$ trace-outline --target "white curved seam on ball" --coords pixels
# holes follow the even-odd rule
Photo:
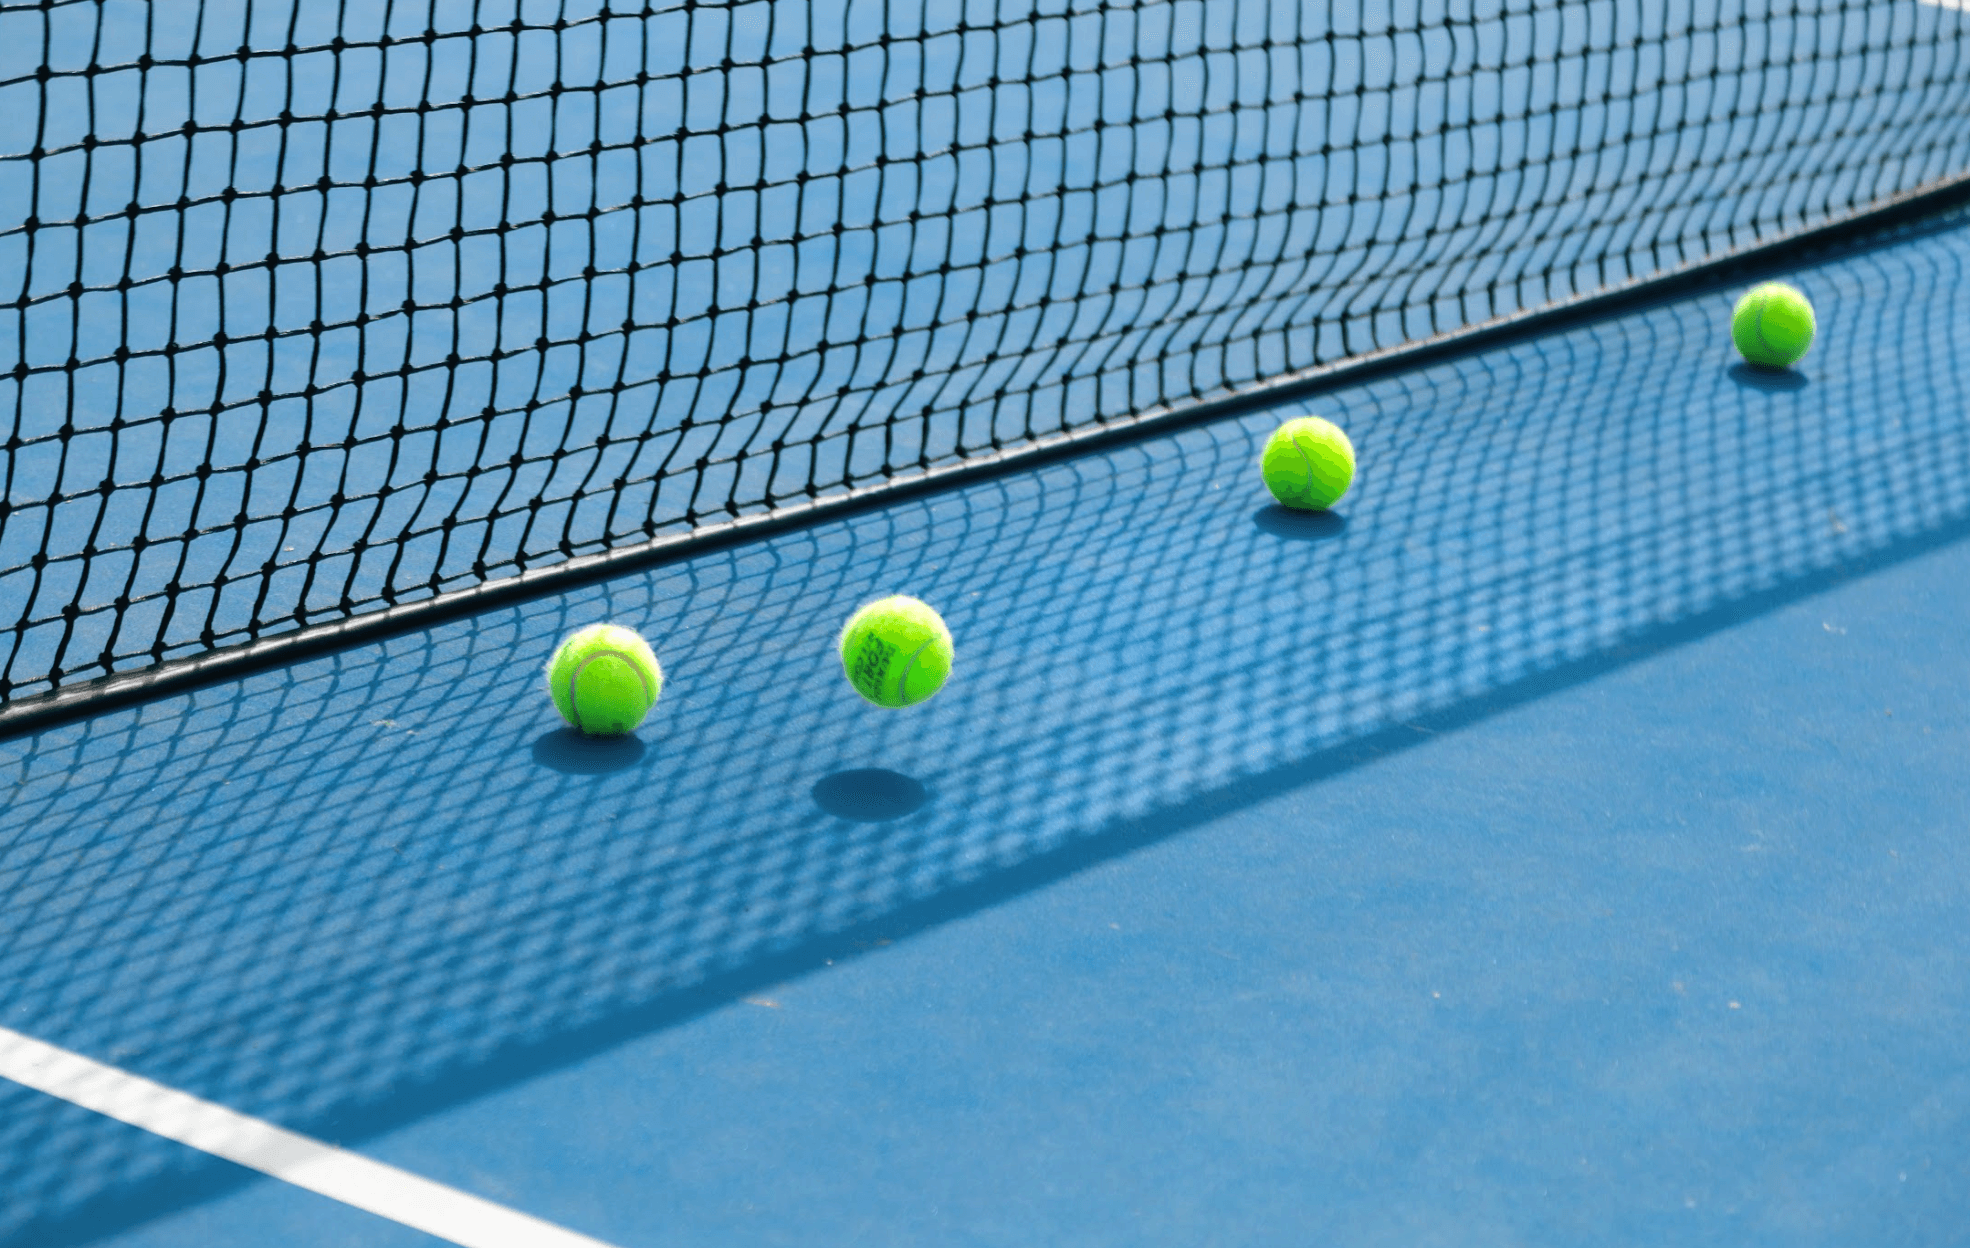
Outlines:
[[[574,710],[575,725],[579,731],[588,731],[581,721],[581,715],[576,694],[579,678],[585,668],[600,658],[613,657],[623,659],[636,675],[643,686],[646,702],[646,713],[651,700],[649,683],[640,666],[630,654],[620,650],[610,649],[593,653],[583,658],[570,675],[568,692],[570,707]]]
[[[898,682],[898,691],[899,703],[906,706],[912,704],[908,699],[906,689],[908,677],[917,659],[936,639],[934,633],[926,641],[913,652],[906,661],[903,671]]]
[[[1309,453],[1300,441],[1300,436],[1296,434],[1291,437],[1292,446],[1300,453],[1307,468],[1307,478],[1306,493],[1309,501],[1313,500],[1316,495],[1317,480],[1314,467]]]

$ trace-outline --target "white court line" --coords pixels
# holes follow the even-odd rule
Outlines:
[[[0,1027],[0,1075],[17,1083],[467,1248],[611,1248],[605,1243],[402,1170],[335,1147]]]
[[[1920,3],[1935,7],[1959,11],[1970,11],[1970,0],[1920,0]]]

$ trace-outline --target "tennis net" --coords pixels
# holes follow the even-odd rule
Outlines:
[[[1970,12],[1922,0],[829,0],[716,4],[428,0],[49,0],[0,12],[0,380],[7,415],[0,522],[0,722],[161,671],[709,535],[1145,418],[1456,330],[1673,272],[1727,252],[1841,221],[1970,172]]]

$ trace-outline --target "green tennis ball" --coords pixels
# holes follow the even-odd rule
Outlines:
[[[918,599],[897,595],[873,601],[858,609],[848,620],[839,638],[839,651],[846,675],[859,694],[874,705],[895,708],[921,703],[939,690],[950,674],[954,656],[952,636],[938,613]]]
[[[631,629],[609,624],[595,624],[576,631],[559,644],[546,669],[549,689],[558,711],[569,724],[587,734],[602,736],[627,734],[635,729],[658,700],[663,681],[661,667],[647,643]]]
[[[1345,433],[1337,425],[1317,417],[1301,417],[1284,422],[1267,440],[1261,458],[1261,473],[1268,488],[1281,505],[1302,510],[1324,510],[1335,504],[1350,489],[1355,469],[1355,450]]]
[[[1732,338],[1739,352],[1750,364],[1772,368],[1787,368],[1807,354],[1815,335],[1816,321],[1811,303],[1801,291],[1785,283],[1765,282],[1752,288],[1739,299],[1732,315]]]

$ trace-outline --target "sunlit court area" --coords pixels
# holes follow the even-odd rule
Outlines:
[[[0,1248],[708,1248],[1936,1246],[1970,1238],[1970,3],[1930,0],[43,0],[0,8]]]

